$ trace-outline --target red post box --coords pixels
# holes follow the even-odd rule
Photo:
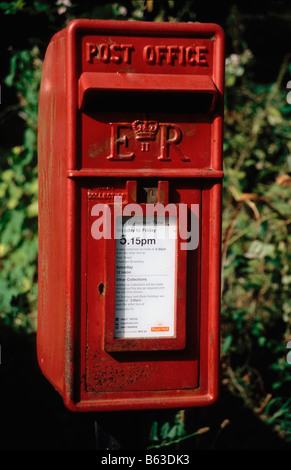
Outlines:
[[[221,219],[223,96],[224,68],[224,35],[220,27],[214,24],[129,22],[89,20],[75,20],[51,39],[44,62],[39,102],[39,302],[37,337],[38,360],[43,373],[63,397],[65,405],[71,410],[84,411],[195,407],[210,404],[217,398],[219,386],[220,253]]]

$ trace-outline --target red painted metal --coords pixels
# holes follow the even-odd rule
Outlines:
[[[211,24],[187,23],[160,23],[84,20],[75,20],[51,39],[45,58],[40,92],[39,109],[39,304],[37,339],[38,360],[43,373],[63,397],[66,407],[76,411],[103,411],[156,408],[181,408],[208,405],[217,399],[219,388],[220,241],[221,231],[222,145],[224,73],[224,34],[219,26]],[[91,235],[92,209],[97,202],[112,208],[114,196],[122,197],[122,206],[135,201],[145,210],[148,202],[142,194],[142,189],[157,188],[158,200],[161,204],[186,204],[190,212],[192,204],[199,204],[199,246],[193,250],[176,249],[175,314],[176,335],[172,337],[115,339],[114,334],[115,263],[115,239],[94,239]]]

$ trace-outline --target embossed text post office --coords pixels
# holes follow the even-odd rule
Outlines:
[[[224,65],[224,34],[220,27],[214,24],[129,22],[94,20],[75,20],[51,39],[44,61],[39,102],[39,305],[37,335],[38,362],[44,374],[62,396],[66,407],[76,411],[105,411],[156,408],[183,408],[212,404],[219,394],[220,245],[221,229],[222,149]]]

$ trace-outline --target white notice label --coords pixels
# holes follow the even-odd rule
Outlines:
[[[117,232],[116,247],[116,258],[115,309],[115,338],[132,338],[173,337],[175,333],[175,287],[176,269],[175,265],[176,253],[177,222],[176,217],[156,218],[146,219],[142,217],[135,217],[130,219],[122,225],[120,216],[117,220]]]

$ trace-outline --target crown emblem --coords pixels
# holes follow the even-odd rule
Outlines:
[[[141,150],[144,151],[148,151],[149,149],[149,145],[148,141],[153,141],[156,139],[156,135],[158,128],[158,123],[155,121],[147,121],[137,120],[132,123],[132,127],[135,134],[136,140],[142,141],[141,142]]]

